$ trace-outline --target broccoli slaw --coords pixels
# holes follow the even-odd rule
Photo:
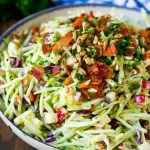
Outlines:
[[[108,14],[97,16],[91,11],[87,13],[82,13],[77,16],[70,16],[62,18],[56,18],[40,25],[31,27],[30,29],[11,34],[8,38],[4,40],[5,47],[0,51],[0,105],[5,115],[15,123],[19,128],[35,138],[55,147],[62,149],[75,150],[100,150],[105,149],[109,150],[118,149],[122,150],[129,149],[150,149],[148,142],[150,139],[150,48],[150,28],[144,28],[140,29],[124,21],[116,19],[113,15]],[[147,27],[149,25],[148,16],[143,11],[145,22]]]

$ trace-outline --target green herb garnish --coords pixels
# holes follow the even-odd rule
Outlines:
[[[96,57],[97,53],[97,50],[96,49],[92,47],[87,47],[89,48],[86,48],[88,55],[93,58]]]
[[[84,74],[77,73],[76,76],[77,79],[81,81],[82,80],[84,80],[85,76]]]

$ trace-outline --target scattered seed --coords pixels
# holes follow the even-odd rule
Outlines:
[[[98,42],[98,38],[99,37],[95,36],[93,42],[93,44],[97,44]]]
[[[114,38],[122,38],[124,36],[121,34],[116,34],[115,33]]]

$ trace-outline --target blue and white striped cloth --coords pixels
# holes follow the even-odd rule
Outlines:
[[[78,4],[82,4],[93,3],[102,4],[116,6],[120,6],[129,8],[133,8],[140,9],[142,7],[149,12],[150,12],[150,0],[51,0],[54,2],[55,6],[62,5],[67,5]]]

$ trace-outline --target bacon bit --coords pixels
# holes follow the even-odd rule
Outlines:
[[[134,68],[138,75],[140,73],[140,69],[137,67],[135,68]]]
[[[66,78],[65,77],[64,84],[66,86],[72,83],[73,81],[72,77],[70,76]]]
[[[93,84],[96,85],[94,84],[99,85],[102,81],[101,76],[95,74],[91,76],[92,83],[90,84]]]
[[[146,29],[141,29],[139,32],[139,36],[141,37],[145,37],[145,39],[148,35],[148,31],[147,33]]]
[[[70,45],[73,40],[73,36],[71,32],[68,32],[65,37],[64,37],[59,41],[62,46],[69,46],[69,43]]]
[[[96,94],[97,97],[102,96],[102,93],[106,84],[105,82],[101,82],[103,83],[99,83],[101,84],[99,85],[95,88],[97,91],[97,96]]]
[[[132,45],[132,47],[133,45],[136,49],[138,46],[136,39],[131,39]]]
[[[112,16],[110,15],[106,15],[108,16],[102,16],[100,20],[99,19],[99,23],[100,29],[101,29],[105,31],[106,31],[108,27],[107,28],[107,24],[110,20],[111,22]]]
[[[89,99],[90,98],[88,93],[86,89],[81,89],[81,94],[82,94],[84,98]]]
[[[150,28],[145,28],[147,29],[141,29],[139,32],[139,37],[144,38],[145,42],[149,47],[150,45]]]
[[[32,37],[31,42],[34,43],[38,42],[37,41],[37,39],[39,35],[40,28],[35,26],[33,26],[31,27]]]
[[[65,64],[64,69],[66,72],[69,77],[71,74],[72,69],[71,66],[67,65],[66,66]]]
[[[135,51],[133,50],[127,50],[124,52],[125,56],[133,56],[135,53]]]
[[[92,12],[91,10],[88,16],[90,18],[94,18],[93,10]]]
[[[134,98],[134,104],[137,105],[144,104],[145,102],[145,95],[135,95]]]
[[[83,116],[87,116],[91,115],[92,111],[91,113],[91,110],[78,110],[77,113],[82,115]]]
[[[0,85],[3,85],[4,83],[4,81],[0,80]]]
[[[98,64],[94,64],[90,66],[87,68],[87,72],[91,75],[95,74],[100,76],[98,77],[101,78],[99,77],[103,78],[111,78],[112,74],[112,68],[111,68],[107,65],[103,63],[100,64],[96,63]]]
[[[67,116],[65,110],[61,108],[57,108],[59,109],[56,109],[57,119],[58,117],[58,122],[59,124],[63,122],[66,118]]]
[[[32,91],[31,91],[29,95],[30,102],[34,102],[36,99],[36,97]]]
[[[107,47],[106,52],[105,50],[106,56],[113,57],[111,56],[116,56],[117,52],[117,51],[116,47],[114,43],[112,43],[108,46],[110,47]]]
[[[31,73],[34,77],[38,79],[38,80],[41,79],[44,73],[44,69],[40,66],[35,66],[31,71]]]
[[[38,32],[39,32],[39,27],[33,26],[31,28],[32,34],[34,34]]]
[[[103,52],[103,46],[101,45],[94,45],[94,46],[99,52],[99,56],[98,54],[99,57],[102,56]]]
[[[61,67],[59,66],[54,66],[52,69],[52,74],[55,75],[59,74],[61,71]]]
[[[121,32],[125,37],[128,33],[128,29],[126,25],[124,23],[121,27]]]
[[[143,89],[150,90],[150,81],[145,81],[143,80],[141,84],[141,86]]]
[[[91,74],[95,74],[99,71],[98,64],[93,64],[93,65],[88,67],[87,70],[88,73]]]
[[[86,98],[88,97],[89,99],[89,96],[87,90],[91,88],[93,88],[97,90],[97,91],[96,95],[97,93],[96,97],[98,97],[102,95],[102,92],[106,83],[104,82],[100,83],[99,85],[93,84],[92,85],[92,81],[91,83],[87,85],[88,84],[81,83],[80,86],[82,95]]]
[[[19,39],[21,37],[19,35],[12,33],[10,36],[10,38],[15,39]]]
[[[3,75],[7,72],[5,70],[0,69],[0,75]]]
[[[22,67],[22,60],[20,58],[14,57],[10,57],[10,62],[11,66],[17,68],[18,67]]]
[[[52,49],[51,45],[47,44],[42,44],[42,50],[43,54],[46,54],[51,52],[52,50]]]
[[[144,60],[150,59],[150,50],[146,50],[148,51],[145,51],[144,56],[143,55]]]
[[[146,68],[149,73],[150,71],[150,66],[149,64]]]
[[[22,99],[20,95],[17,95],[16,97],[16,101],[19,105],[20,104],[22,103]]]
[[[99,25],[96,25],[95,28],[98,33],[100,29]]]
[[[80,28],[81,26],[82,28],[82,22],[83,16],[82,15],[76,19],[73,24],[73,28],[76,29]]]

